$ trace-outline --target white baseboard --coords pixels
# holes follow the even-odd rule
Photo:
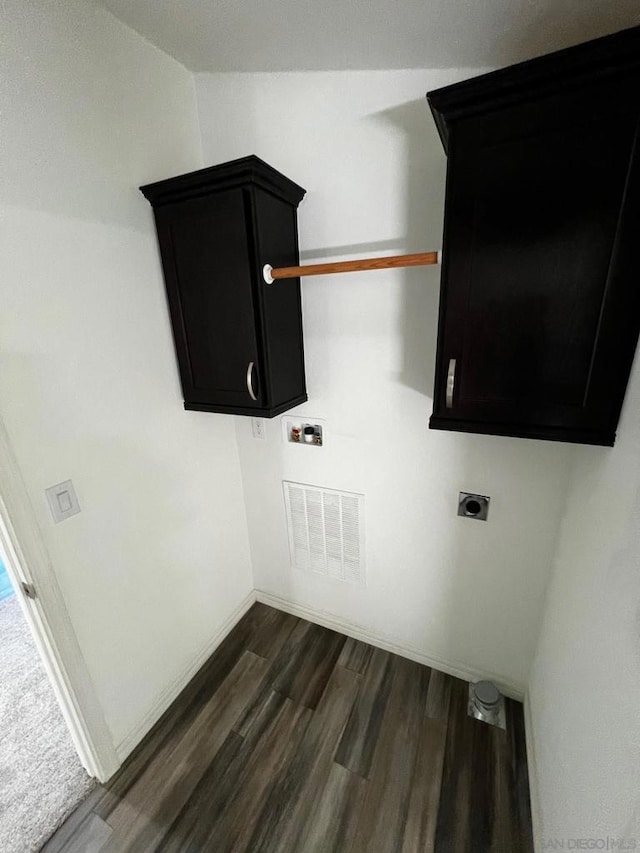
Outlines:
[[[486,679],[492,680],[504,694],[520,701],[524,699],[524,690],[522,685],[506,680],[497,673],[470,668],[459,662],[443,659],[406,645],[392,636],[384,636],[372,633],[365,628],[345,621],[329,613],[309,608],[260,590],[252,590],[227,619],[209,642],[194,659],[189,667],[164,690],[141,721],[116,747],[117,756],[122,763],[178,696],[247,611],[257,601],[339,632],[356,639],[467,681]],[[530,785],[534,786],[535,776],[532,772],[533,743],[528,726],[530,717],[525,707],[525,722],[527,726],[527,746],[529,758]],[[539,821],[534,821],[534,828],[540,826]],[[532,809],[534,797],[532,786]]]
[[[188,669],[181,673],[159,696],[149,711],[142,720],[115,748],[120,761],[124,761],[142,739],[170,706],[239,621],[256,601],[256,592],[252,590],[225,621],[220,628],[207,644],[194,659]]]
[[[519,701],[523,701],[525,690],[522,684],[506,680],[497,673],[470,668],[457,661],[445,660],[404,644],[393,637],[373,634],[363,627],[345,621],[329,613],[309,608],[260,590],[255,590],[257,601],[339,632],[356,639],[467,681],[474,681],[485,679],[493,681],[504,694]]]
[[[524,700],[524,710],[525,734],[531,806],[533,840],[535,853],[540,853],[543,835],[543,828],[540,803],[538,775],[537,771],[535,742],[529,691],[527,691]]]

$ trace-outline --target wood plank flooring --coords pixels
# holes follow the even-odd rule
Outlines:
[[[507,699],[507,732],[492,727],[466,716],[468,683],[257,603],[235,628],[107,786],[99,787],[45,846],[44,853],[152,853],[242,853],[533,853],[522,705]]]

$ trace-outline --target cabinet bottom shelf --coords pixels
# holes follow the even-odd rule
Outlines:
[[[188,401],[184,401],[184,409],[190,411],[196,411],[258,417],[272,418],[289,410],[307,401],[308,399],[307,393],[299,396],[272,407],[266,407],[248,406],[244,407],[230,406]]]
[[[541,440],[613,447],[615,442],[616,432],[612,431],[573,429],[535,425],[529,425],[502,423],[489,423],[477,421],[459,420],[432,415],[428,424],[430,429],[462,432],[466,433],[536,439]]]

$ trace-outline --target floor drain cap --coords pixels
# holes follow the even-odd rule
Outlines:
[[[491,681],[481,681],[476,683],[469,683],[467,713],[471,717],[484,723],[506,730],[506,713],[504,697]]]
[[[495,709],[499,704],[501,699],[501,695],[499,691],[491,681],[480,681],[473,686],[474,697],[479,705],[487,709]]]

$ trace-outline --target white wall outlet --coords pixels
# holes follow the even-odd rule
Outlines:
[[[252,433],[254,439],[262,440],[266,440],[266,431],[265,420],[262,418],[252,418]]]
[[[80,508],[78,499],[71,479],[45,489],[45,493],[55,523],[58,523],[80,512]]]

